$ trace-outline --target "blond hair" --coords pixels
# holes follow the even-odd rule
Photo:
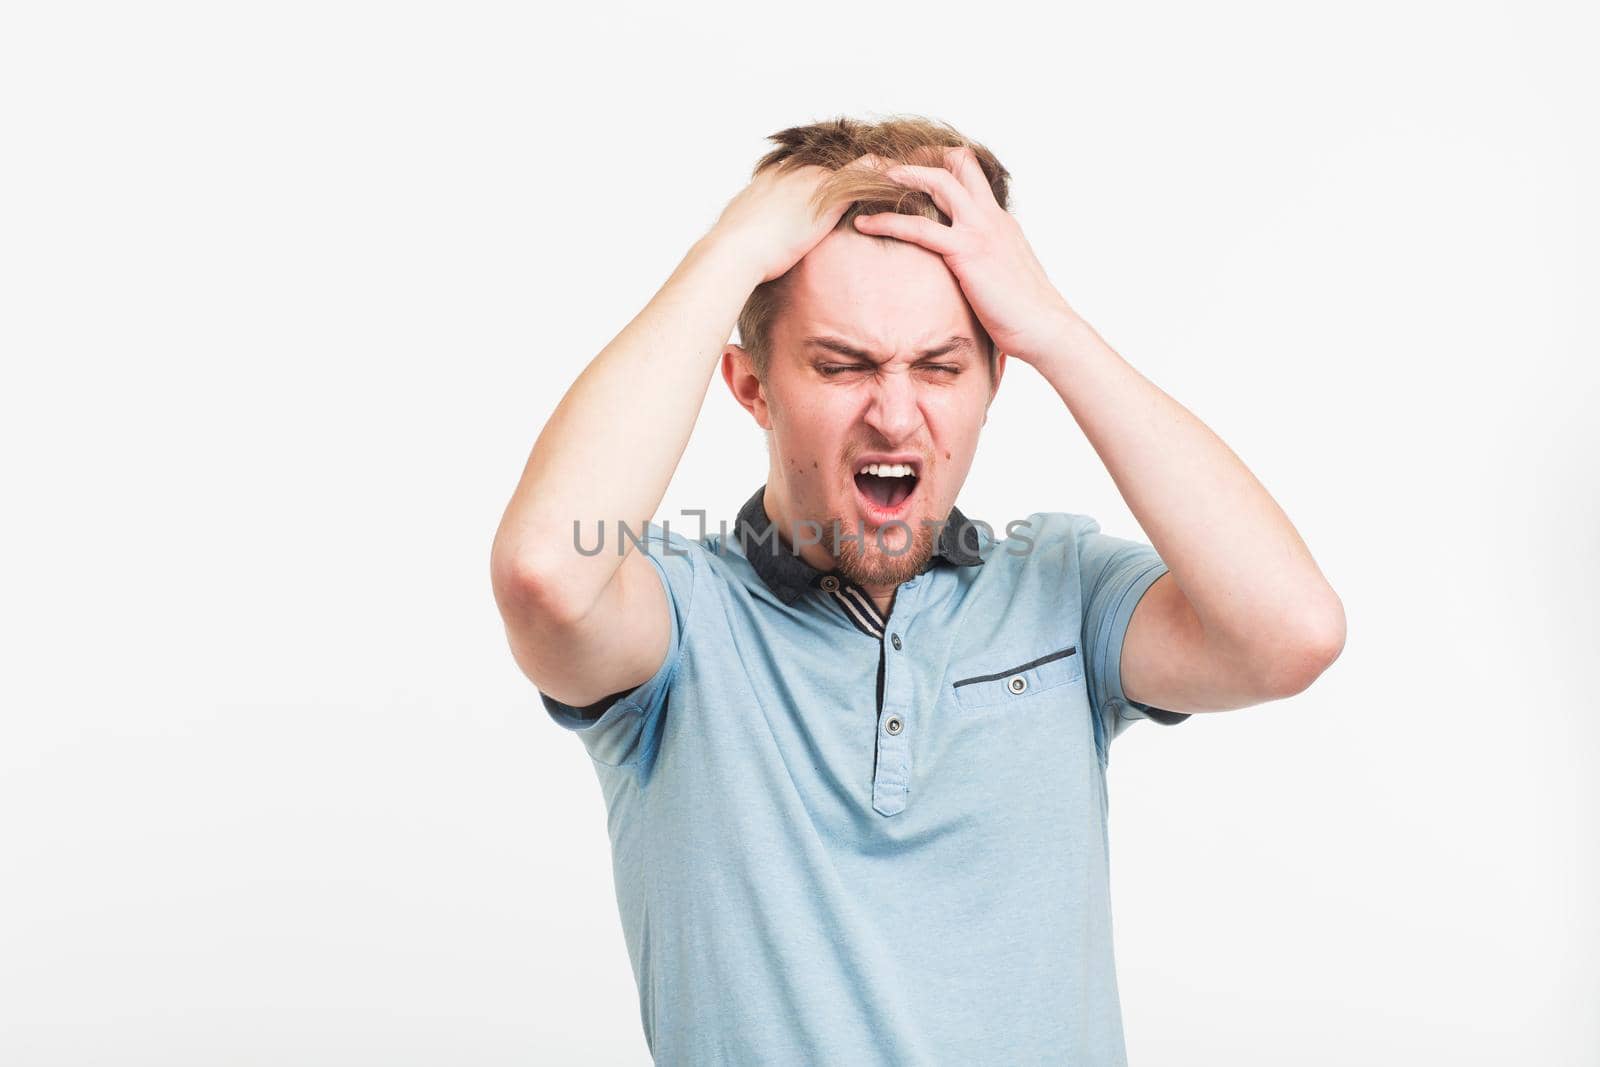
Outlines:
[[[943,152],[946,147],[970,147],[1000,207],[1009,209],[1009,173],[989,150],[942,121],[915,116],[896,116],[870,122],[841,117],[829,121],[785,129],[767,137],[779,145],[760,159],[751,173],[753,178],[771,166],[783,171],[807,165],[819,165],[835,172],[816,189],[812,206],[820,212],[825,205],[849,204],[835,228],[856,231],[852,220],[858,215],[888,211],[921,216],[949,225],[950,220],[925,191],[910,188],[865,167],[847,166],[867,153],[888,161],[923,166],[945,166]],[[755,287],[736,320],[741,346],[750,354],[758,380],[765,381],[772,353],[773,324],[784,303],[783,297],[791,272]],[[997,357],[995,345],[979,323],[979,348],[987,352],[991,380]],[[864,234],[883,244],[897,242],[899,238]]]

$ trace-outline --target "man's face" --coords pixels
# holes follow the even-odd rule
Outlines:
[[[916,575],[932,555],[939,532],[967,475],[1003,363],[991,383],[986,354],[978,349],[978,325],[955,278],[938,254],[903,240],[883,245],[850,229],[834,230],[794,267],[775,326],[767,382],[750,407],[770,432],[772,516],[785,540],[806,539],[815,528],[792,525],[809,519],[821,524],[821,544],[801,551],[815,562],[827,560],[849,579],[867,588],[891,587]],[[859,473],[866,462],[881,456],[910,463],[916,477],[876,477]],[[864,545],[843,538],[865,531]],[[841,538],[835,553],[832,532],[836,522]]]

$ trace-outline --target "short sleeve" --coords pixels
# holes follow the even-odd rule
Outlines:
[[[1175,712],[1128,700],[1121,683],[1121,655],[1125,636],[1136,606],[1147,589],[1169,569],[1151,545],[1103,534],[1094,518],[1080,517],[1075,540],[1083,617],[1081,633],[1086,655],[1085,665],[1091,705],[1099,721],[1098,733],[1107,744],[1136,720],[1146,718],[1164,725],[1174,725],[1189,719],[1189,713]]]
[[[633,764],[648,745],[666,701],[682,656],[697,575],[704,565],[699,556],[705,547],[650,522],[640,539],[641,548],[629,543],[627,552],[642,551],[662,583],[666,595],[671,630],[666,658],[652,677],[633,689],[611,694],[588,706],[572,706],[539,691],[538,696],[553,722],[577,733],[594,760],[612,767]],[[607,540],[604,551],[615,551],[615,543]]]

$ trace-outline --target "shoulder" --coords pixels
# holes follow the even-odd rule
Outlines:
[[[1091,517],[1075,513],[1055,511],[1034,511],[1019,519],[1013,519],[993,531],[993,543],[985,550],[988,557],[1005,559],[1015,566],[1029,567],[1065,565],[1075,559],[1077,546],[1084,535],[1099,532],[1099,524]]]
[[[725,535],[714,526],[702,534],[700,525],[691,519],[682,523],[672,520],[663,523],[652,521],[638,535],[643,551],[686,607],[694,601],[714,602],[728,590],[754,585],[759,581],[752,566],[729,535]],[[631,553],[636,548],[630,540],[627,549]],[[606,550],[614,552],[615,547],[608,545]]]
[[[684,566],[699,569],[709,565],[708,560],[717,553],[717,538],[715,534],[697,538],[691,535],[694,531],[691,525],[689,534],[682,532],[669,520],[665,522],[650,521],[642,528],[631,528],[626,524],[619,523],[616,527],[616,543],[604,545],[606,551],[641,550],[660,560],[676,559],[686,561]]]
[[[714,572],[711,562],[713,548],[710,539],[698,539],[681,533],[670,521],[664,523],[650,520],[642,528],[619,522],[609,529],[599,546],[603,552],[643,556],[657,573],[668,594],[669,602],[678,614],[686,616],[694,602],[696,592]],[[581,550],[592,553],[593,544],[583,544]]]

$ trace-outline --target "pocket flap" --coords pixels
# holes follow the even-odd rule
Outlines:
[[[1082,678],[1082,663],[1075,646],[1069,646],[1005,669],[957,680],[951,684],[958,702],[963,707],[977,707],[1023,699],[1035,694]]]

